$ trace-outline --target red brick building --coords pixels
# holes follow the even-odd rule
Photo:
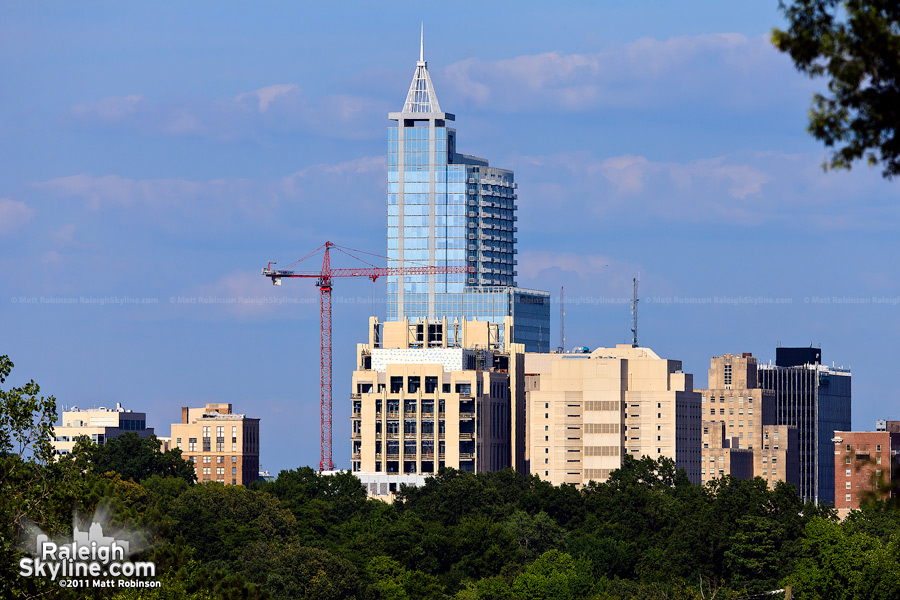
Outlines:
[[[869,497],[884,498],[898,495],[898,486],[900,478],[900,421],[878,421],[877,431],[835,431],[833,440],[835,445],[835,492],[834,505],[842,519],[846,517],[850,510],[858,509],[862,501]]]

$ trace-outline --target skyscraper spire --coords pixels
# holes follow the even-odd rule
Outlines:
[[[420,38],[420,55],[416,65],[416,69],[403,109],[402,113],[442,113],[427,69],[427,63],[424,58],[424,24],[422,22]]]

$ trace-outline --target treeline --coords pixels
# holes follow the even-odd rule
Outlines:
[[[780,598],[784,594],[758,595],[791,585],[794,598],[900,598],[900,509],[888,503],[872,502],[840,523],[831,510],[802,503],[793,487],[783,484],[770,491],[763,480],[739,481],[727,476],[706,487],[693,485],[671,460],[627,457],[606,483],[560,487],[510,471],[474,475],[447,469],[418,488],[402,488],[393,504],[368,499],[358,480],[348,472],[326,477],[308,468],[281,472],[276,480],[243,487],[193,483],[193,472],[176,451],[161,455],[155,443],[127,434],[100,447],[83,442],[72,455],[49,461],[41,436],[45,419],[55,418],[31,391],[34,404],[13,407],[12,394],[3,391],[0,419],[0,598],[30,597],[204,600],[213,598],[332,599],[639,599]],[[19,577],[17,539],[29,518],[48,534],[70,535],[73,507],[88,515],[105,503],[113,516],[112,526],[145,533],[148,549],[134,559],[156,562],[161,589],[65,590],[45,578]],[[15,445],[16,431],[37,431],[30,443],[39,450],[30,455]]]

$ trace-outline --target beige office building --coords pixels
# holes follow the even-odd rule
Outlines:
[[[372,495],[386,496],[402,483],[417,485],[444,466],[471,472],[498,470],[509,467],[524,471],[523,358],[524,346],[515,343],[505,349],[500,341],[512,339],[512,320],[508,317],[503,325],[476,320],[425,322],[398,321],[382,323],[372,316],[369,321],[368,343],[357,346],[357,367],[352,378],[351,450],[352,470],[363,482]]]
[[[154,428],[146,428],[146,413],[123,409],[121,403],[117,403],[116,408],[101,407],[82,410],[75,406],[70,410],[64,410],[61,425],[55,425],[53,433],[53,446],[55,455],[67,455],[73,450],[77,438],[85,436],[94,442],[103,445],[107,439],[116,437],[125,432],[133,432],[143,438],[147,438],[154,434]]]
[[[674,460],[678,468],[684,468],[692,482],[700,482],[700,442],[701,432],[700,397],[693,389],[692,375],[683,372],[681,361],[663,359],[647,348],[618,345],[614,348],[599,348],[590,353],[552,354],[526,353],[525,358],[525,387],[527,414],[526,462],[531,473],[555,484],[570,483],[579,486],[592,480],[602,482],[622,464],[622,456],[628,452],[637,458],[648,456],[655,459],[664,455]]]
[[[699,390],[704,424],[703,452],[700,472],[703,483],[727,474],[742,478],[749,478],[742,467],[734,471],[728,468],[721,448],[712,445],[720,434],[716,429],[710,429],[713,423],[720,423],[731,450],[752,450],[753,469],[749,477],[763,477],[771,489],[779,479],[799,486],[799,463],[797,429],[786,425],[775,425],[775,391],[758,388],[757,359],[749,353],[739,355],[727,354],[710,358],[708,389]]]
[[[170,444],[181,449],[184,458],[195,465],[198,482],[214,481],[222,484],[244,485],[259,478],[259,419],[233,413],[231,403],[210,403],[201,408],[182,407],[181,423],[172,424]]]

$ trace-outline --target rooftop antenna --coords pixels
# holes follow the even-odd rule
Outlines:
[[[424,54],[424,22],[421,23],[420,44],[420,53],[419,62],[425,63]]]
[[[632,347],[638,347],[638,307],[639,299],[638,295],[639,273],[637,277],[633,278],[633,300],[631,310],[633,321],[631,330],[633,334]]]
[[[565,315],[564,306],[564,286],[561,286],[560,297],[560,341],[557,350],[558,353],[563,353],[565,346],[564,319]]]

